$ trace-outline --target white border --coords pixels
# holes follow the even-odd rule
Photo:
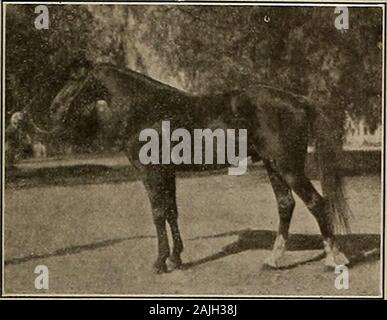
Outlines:
[[[336,7],[335,2],[342,6],[344,5],[348,7],[383,7],[382,1],[372,1],[368,4],[364,4],[365,1],[356,0],[354,1],[325,1],[328,3],[320,3],[316,0],[308,1],[310,3],[302,2],[303,0],[291,2],[292,1],[282,2],[261,2],[238,0],[230,2],[226,1],[217,1],[203,0],[203,2],[191,1],[187,0],[187,1],[144,2],[138,1],[133,2],[101,1],[89,2],[73,1],[75,2],[67,1],[61,1],[57,2],[53,1],[32,2],[16,1],[3,1],[4,5],[9,4],[18,5],[27,4],[36,5],[40,4],[53,5],[57,4],[60,5],[153,5],[151,6],[160,5],[192,6],[196,5],[207,6],[294,6],[317,7]]]
[[[383,194],[385,191],[384,175],[381,174],[381,190],[382,190],[380,218],[381,218],[381,231],[380,235],[381,239],[380,280],[380,295],[375,296],[355,295],[346,296],[344,295],[195,295],[183,294],[179,295],[163,294],[85,294],[36,294],[32,293],[20,294],[9,294],[5,293],[5,273],[4,254],[5,250],[4,235],[5,216],[4,211],[4,193],[5,183],[2,187],[2,231],[2,295],[0,299],[21,299],[32,300],[40,298],[45,298],[49,299],[60,298],[64,300],[71,300],[83,297],[92,300],[103,298],[108,299],[123,298],[126,300],[136,300],[140,298],[143,300],[184,300],[188,301],[195,300],[207,300],[207,299],[228,301],[232,299],[243,300],[249,300],[263,298],[266,300],[281,299],[297,299],[320,298],[337,299],[360,298],[364,299],[371,298],[383,298],[383,262],[385,253],[383,250],[385,237],[384,233],[383,218]],[[382,56],[382,69],[385,70],[385,35],[386,37],[385,5],[380,3],[385,1],[370,0],[366,1],[357,0],[351,1],[325,1],[329,3],[321,3],[317,0],[307,1],[310,3],[290,2],[246,2],[242,0],[234,0],[233,2],[204,0],[206,2],[186,2],[177,0],[177,2],[116,2],[112,1],[80,2],[77,1],[73,2],[66,1],[60,2],[49,1],[37,2],[2,1],[2,8],[4,8],[1,13],[3,27],[2,38],[3,42],[2,53],[2,133],[2,145],[5,146],[5,130],[4,126],[5,116],[5,86],[5,35],[6,21],[5,17],[7,4],[17,5],[30,4],[65,5],[69,4],[76,5],[173,5],[182,5],[191,6],[195,5],[208,6],[291,6],[314,7],[335,7],[335,2],[348,7],[382,7],[382,41],[383,45]],[[384,111],[386,97],[384,92],[386,75],[382,71],[382,126],[385,130],[384,125],[385,109]],[[382,174],[385,169],[384,154],[385,139],[383,130],[382,139],[381,166]],[[2,171],[3,183],[5,178],[4,153],[2,148]]]

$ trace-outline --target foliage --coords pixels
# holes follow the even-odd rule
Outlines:
[[[47,109],[52,99],[66,80],[66,69],[73,58],[83,55],[92,60],[105,60],[140,71],[160,80],[196,93],[207,93],[245,87],[261,82],[304,94],[331,111],[332,117],[342,120],[345,112],[359,119],[363,117],[374,128],[381,120],[382,34],[382,8],[349,8],[349,30],[337,30],[334,25],[335,15],[333,7],[222,6],[110,5],[49,5],[50,25],[48,30],[35,30],[33,22],[36,16],[33,5],[7,5],[6,16],[6,105],[8,114],[21,109],[34,97],[38,97],[33,109],[38,118],[47,121]]]
[[[243,87],[260,82],[270,84],[309,96],[318,103],[322,103],[334,113],[340,114],[344,110],[356,117],[364,116],[373,127],[380,121],[382,53],[382,12],[380,8],[350,8],[350,28],[346,30],[337,30],[334,25],[335,15],[333,7],[253,7],[198,6],[194,7],[180,6],[160,6],[130,10],[138,23],[146,24],[140,40],[147,43],[159,55],[169,71],[176,74],[183,69],[189,90],[197,92],[223,91],[228,88]]]

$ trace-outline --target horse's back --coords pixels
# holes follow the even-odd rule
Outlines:
[[[163,137],[163,123],[168,125],[168,137],[169,141],[174,131],[178,129],[185,129],[190,138],[187,142],[190,146],[191,154],[191,162],[187,164],[173,165],[166,165],[176,171],[202,171],[227,167],[227,164],[217,164],[217,140],[213,138],[215,130],[219,129],[226,135],[227,129],[234,129],[238,140],[238,129],[247,129],[247,144],[248,154],[253,156],[257,160],[262,158],[286,162],[292,167],[303,161],[306,150],[308,137],[308,123],[307,114],[304,107],[298,104],[295,99],[266,88],[257,86],[248,90],[231,92],[229,94],[197,97],[189,97],[185,96],[179,99],[179,94],[173,97],[172,106],[165,105],[165,111],[158,117],[145,119],[132,136],[130,147],[131,158],[138,162],[139,152],[144,143],[137,140],[143,129],[153,129],[159,138],[160,150],[159,158],[161,161],[161,141]],[[197,129],[206,130],[211,134],[209,138],[213,140],[213,164],[194,164],[194,151],[202,152],[203,162],[205,155],[205,146],[195,146],[194,139],[195,133]],[[170,141],[170,151],[175,147],[181,141]],[[161,163],[154,166],[166,166]]]

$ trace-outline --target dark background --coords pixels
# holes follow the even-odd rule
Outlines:
[[[309,96],[315,101],[322,104],[342,124],[346,113],[357,121],[363,119],[372,131],[381,123],[382,43],[382,8],[349,8],[349,30],[337,30],[333,24],[337,16],[332,7],[208,6],[129,5],[49,5],[49,29],[36,30],[34,21],[38,14],[34,13],[35,5],[6,5],[6,122],[12,113],[23,108],[36,96],[32,111],[40,125],[48,125],[47,110],[53,98],[66,82],[68,66],[75,57],[84,56],[93,61],[101,60],[111,62],[119,66],[131,68],[162,81],[194,93],[222,92],[262,82]],[[82,141],[84,146],[73,149],[80,152],[99,150],[98,141],[87,141],[74,137],[70,143],[77,144]]]

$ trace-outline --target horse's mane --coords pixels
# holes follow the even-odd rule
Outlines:
[[[129,77],[136,80],[137,81],[144,82],[160,89],[165,89],[180,93],[186,95],[190,95],[189,93],[180,89],[176,88],[172,86],[159,81],[151,77],[138,72],[126,67],[122,68],[110,63],[98,63],[94,66],[98,66],[107,67],[114,70],[123,76]]]

